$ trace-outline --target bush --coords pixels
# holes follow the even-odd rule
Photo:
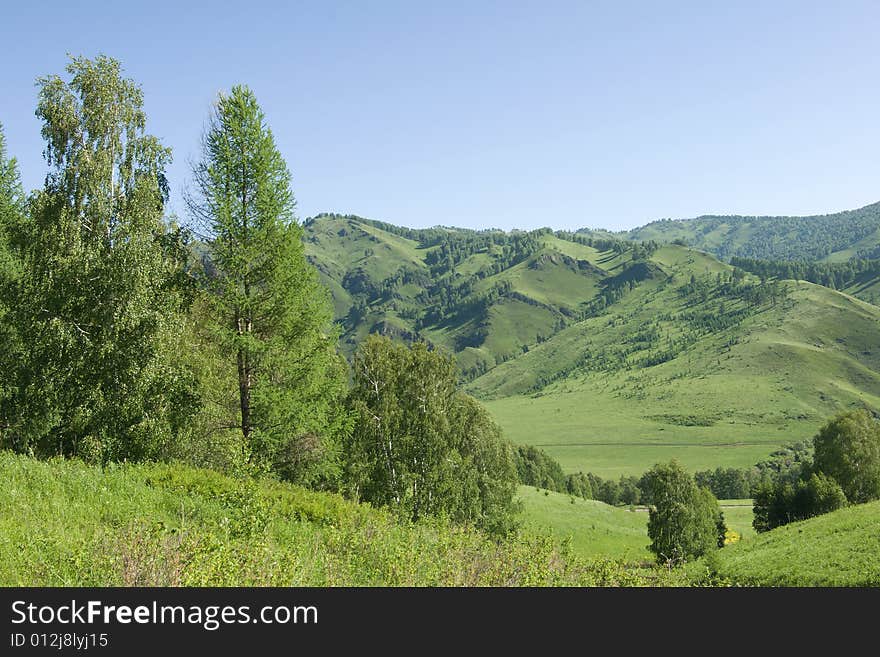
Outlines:
[[[779,526],[813,517],[839,509],[847,504],[846,496],[837,482],[821,473],[813,473],[806,481],[802,480],[793,484],[783,481],[759,486],[755,493],[753,526],[757,532],[764,532]]]

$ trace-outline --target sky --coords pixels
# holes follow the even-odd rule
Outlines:
[[[660,218],[684,218],[707,214],[805,215],[852,209],[880,200],[880,50],[877,46],[880,6],[877,1],[671,2],[478,2],[331,2],[118,2],[37,2],[4,2],[0,8],[0,119],[28,190],[41,186],[46,172],[39,122],[35,116],[38,76],[64,73],[68,54],[114,56],[144,91],[149,131],[173,148],[172,209],[186,219],[182,193],[199,152],[200,136],[216,95],[240,82],[253,88],[292,174],[300,219],[325,211],[348,213],[414,227],[452,225],[476,228],[631,228]]]

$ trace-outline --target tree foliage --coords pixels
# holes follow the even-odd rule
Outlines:
[[[824,263],[820,262],[760,260],[736,257],[731,259],[732,265],[758,275],[764,280],[774,278],[781,280],[788,279],[809,281],[833,289],[843,289],[861,280],[869,280],[880,275],[880,259],[856,258],[841,262]]]
[[[800,468],[798,478],[782,477],[761,483],[754,491],[754,527],[759,533],[779,526],[834,511],[850,503],[857,504],[880,498],[880,425],[868,410],[860,409],[838,415],[821,428],[813,439],[814,456],[812,463]]]
[[[178,362],[182,299],[169,284],[181,265],[168,257],[162,241],[167,232],[162,218],[168,190],[164,170],[172,154],[147,132],[141,89],[122,75],[119,62],[103,56],[92,60],[74,57],[68,66],[69,81],[53,75],[40,79],[37,115],[42,121],[49,171],[44,188],[31,198],[28,220],[19,224],[12,237],[20,259],[21,272],[11,296],[14,307],[12,318],[20,338],[19,365],[13,371],[15,393],[6,408],[5,445],[30,453],[76,455],[100,461],[159,457],[184,428],[195,401],[192,377]]]
[[[823,427],[814,438],[814,469],[836,480],[850,502],[857,504],[880,498],[880,423],[866,410],[860,409],[839,415]]]
[[[702,556],[723,543],[726,528],[717,501],[708,489],[697,486],[693,478],[674,460],[665,464],[656,464],[646,475],[645,480],[652,504],[649,510],[648,534],[651,541],[650,549],[656,556],[659,562],[674,565]]]
[[[880,218],[880,202],[857,209],[832,214],[811,216],[704,216],[689,220],[660,220],[633,230],[627,235],[631,239],[651,238],[660,239],[683,235],[691,245],[714,253],[721,257],[741,256],[747,258],[771,260],[820,260],[832,253],[851,248],[875,232]]]
[[[567,479],[560,464],[548,454],[539,448],[528,445],[519,445],[515,452],[517,474],[520,483],[531,486],[559,492],[568,492]]]
[[[346,427],[345,415],[340,410],[345,388],[345,366],[336,352],[337,334],[332,325],[332,308],[327,290],[319,284],[316,271],[305,259],[301,228],[294,217],[295,202],[291,188],[291,176],[253,93],[245,86],[235,86],[229,95],[219,96],[204,136],[202,159],[194,168],[195,191],[187,197],[191,214],[206,230],[209,248],[206,258],[203,303],[206,307],[201,328],[210,349],[215,347],[228,375],[217,374],[215,389],[208,391],[213,405],[227,420],[218,422],[219,428],[237,425],[248,460],[266,465],[285,478],[303,483],[329,485],[338,474],[338,446]]]
[[[813,447],[811,441],[803,441],[796,443],[791,443],[773,451],[768,457],[748,468],[725,468],[719,467],[714,470],[699,471],[694,474],[697,485],[708,487],[718,499],[741,499],[753,497],[759,487],[772,486],[777,483],[795,484],[811,472]]]
[[[11,241],[13,234],[20,230],[20,225],[23,220],[25,202],[16,160],[8,156],[6,149],[5,135],[0,124],[0,346],[0,370],[11,373],[16,366],[17,357],[20,353],[20,347],[11,314],[13,293],[19,273],[19,264]],[[3,437],[5,426],[4,419],[10,413],[10,409],[3,410],[12,393],[10,377],[4,376],[0,382],[0,446],[4,443]]]
[[[754,494],[754,515],[753,526],[759,533],[793,522],[803,520],[839,509],[847,504],[846,496],[840,486],[835,480],[820,473],[812,473],[808,478],[792,482],[780,481],[759,485]]]
[[[388,337],[370,336],[362,345],[354,359],[352,388],[347,401],[355,416],[354,429],[344,451],[347,488],[359,499],[394,508],[405,517],[416,519],[431,515],[446,515],[457,521],[467,521],[500,534],[507,531],[514,525],[516,473],[512,448],[502,440],[499,428],[477,402],[456,390],[456,371],[451,358],[430,349],[423,342],[408,346],[392,342]]]
[[[16,160],[7,153],[5,137],[2,124],[0,124],[0,276],[5,280],[12,279],[15,266],[13,259],[11,237],[24,217],[25,201]]]

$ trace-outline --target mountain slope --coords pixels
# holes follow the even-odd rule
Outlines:
[[[542,446],[569,471],[592,471],[607,477],[641,473],[657,461],[677,457],[690,469],[751,465],[785,443],[808,439],[829,416],[856,405],[880,410],[880,308],[843,293],[806,282],[757,277],[701,251],[675,244],[625,242],[543,230],[526,233],[448,229],[410,230],[353,217],[324,216],[307,224],[307,250],[333,293],[348,354],[368,332],[388,333],[404,339],[423,339],[456,355],[467,391],[483,400],[513,442]],[[867,279],[860,284],[869,290],[876,282]]]
[[[337,315],[344,329],[343,348],[349,354],[370,331],[411,339],[420,338],[456,353],[465,378],[472,378],[523,352],[582,316],[590,303],[603,293],[645,247],[613,241],[595,240],[547,230],[529,232],[475,231],[442,228],[421,230],[404,229],[350,216],[324,215],[306,222],[306,250],[332,294]]]
[[[748,467],[782,444],[810,438],[829,417],[852,406],[880,407],[880,308],[811,283],[788,281],[786,297],[745,312],[729,299],[692,305],[660,285],[639,289],[603,315],[572,326],[517,360],[504,364],[469,384],[468,391],[488,399],[484,402],[514,442],[537,445],[559,460],[567,471],[592,471],[605,476],[638,475],[657,461],[675,457],[691,470],[722,466]],[[707,326],[693,321],[725,303],[727,315],[716,311],[717,324]],[[664,353],[667,341],[675,347]],[[643,337],[654,336],[654,346]]]
[[[867,257],[877,257],[880,244],[880,202],[857,209],[831,214],[799,217],[789,216],[725,216],[705,215],[693,219],[656,221],[619,235],[632,240],[654,240],[662,242],[681,240],[694,247],[711,252],[723,258],[734,256],[776,260],[791,260],[840,261],[863,254]]]
[[[567,471],[593,471],[604,476],[638,475],[657,461],[675,457],[691,470],[722,466],[748,467],[782,444],[809,438],[831,416],[854,405],[880,409],[880,366],[877,346],[880,309],[847,296],[811,284],[790,282],[791,290],[786,300],[743,319],[739,324],[702,336],[673,358],[657,365],[591,369],[588,363],[535,392],[516,394],[534,379],[534,371],[553,363],[580,362],[587,338],[606,339],[610,349],[632,342],[632,327],[642,325],[660,298],[635,297],[602,327],[590,320],[567,330],[520,359],[504,365],[469,384],[471,393],[496,392],[495,399],[484,402],[514,442],[538,445],[560,461]],[[637,351],[627,357],[633,361],[640,357]]]

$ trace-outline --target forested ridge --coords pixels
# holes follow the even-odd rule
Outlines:
[[[719,216],[709,215],[683,220],[666,219],[650,223],[619,235],[628,239],[670,241],[677,239],[725,258],[737,257],[768,260],[798,260],[815,261],[833,257],[844,259],[851,257],[876,258],[880,240],[880,202],[860,208],[831,214],[808,216]]]

